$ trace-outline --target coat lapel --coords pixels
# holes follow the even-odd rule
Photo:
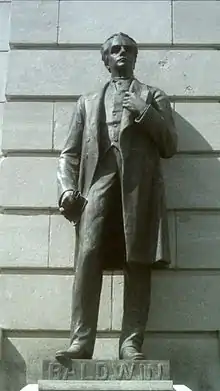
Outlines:
[[[90,145],[90,151],[87,163],[87,168],[90,174],[86,176],[85,185],[85,189],[86,195],[89,190],[94,176],[99,156],[99,143],[100,127],[100,123],[102,118],[104,106],[104,95],[107,88],[109,84],[109,81],[99,93],[92,97],[92,103],[93,104],[89,103],[90,111],[89,120],[90,124],[89,131],[89,136],[92,141]]]
[[[105,92],[109,84],[109,82],[105,84],[105,85],[101,91],[96,97],[95,99],[93,108],[94,112],[94,126],[93,128],[95,141],[97,142],[97,148],[98,146],[99,137],[100,131],[100,125],[103,114],[104,106],[104,98]]]

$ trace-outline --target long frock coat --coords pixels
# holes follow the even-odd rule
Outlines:
[[[134,114],[123,108],[120,130],[119,144],[122,158],[122,190],[121,198],[114,203],[114,213],[109,213],[110,218],[106,223],[101,245],[104,268],[121,268],[124,260],[149,264],[154,263],[159,259],[169,263],[169,247],[164,195],[164,185],[161,170],[160,158],[170,158],[175,154],[177,146],[177,137],[169,100],[163,91],[144,84],[135,79],[131,82],[130,91],[140,96],[146,101],[147,107],[142,116],[135,119]],[[99,139],[101,131],[101,115],[103,108],[105,91],[109,84],[108,82],[100,92],[82,96],[78,100],[75,114],[72,119],[69,134],[64,148],[60,156],[58,167],[58,189],[59,203],[64,192],[71,189],[80,191],[83,196],[87,199],[99,158]],[[78,240],[83,240],[83,233],[78,222],[76,229],[76,253]],[[98,193],[93,205],[98,205],[99,199]],[[159,258],[156,257],[158,244],[160,248]]]

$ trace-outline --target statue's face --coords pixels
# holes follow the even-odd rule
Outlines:
[[[114,70],[119,70],[123,73],[124,70],[126,74],[132,74],[134,69],[135,65],[136,58],[134,49],[129,39],[120,35],[114,37],[112,43],[111,47],[109,47],[108,60],[108,67],[110,72],[113,74]]]

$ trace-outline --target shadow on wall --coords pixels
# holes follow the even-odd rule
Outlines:
[[[162,159],[162,165],[164,173],[166,198],[166,206],[168,210],[177,210],[176,219],[176,226],[174,238],[170,230],[169,235],[172,240],[168,241],[173,247],[171,251],[172,263],[172,267],[195,268],[218,268],[219,264],[217,251],[217,247],[220,246],[220,239],[219,235],[215,235],[220,227],[217,222],[217,216],[213,217],[214,213],[220,214],[220,139],[219,135],[220,113],[220,105],[209,103],[186,103],[181,105],[180,110],[184,109],[189,116],[189,121],[185,118],[177,112],[173,111],[178,137],[178,153],[170,159]],[[160,262],[155,263],[154,269],[163,268],[163,264]],[[189,246],[186,245],[188,231]],[[184,239],[180,234],[184,231]],[[193,265],[189,264],[193,258]],[[212,212],[216,209],[218,212]],[[196,249],[196,240],[198,246]],[[163,239],[163,246],[165,242]],[[210,261],[210,254],[212,258]]]
[[[6,391],[18,391],[27,384],[26,381],[26,364],[23,358],[11,342],[6,338],[4,338],[3,347],[2,367],[0,373],[0,375],[2,371],[3,379],[2,381],[3,383],[1,390]]]
[[[171,378],[175,384],[183,384],[194,391],[219,391],[219,369],[220,371],[218,348],[217,346],[218,342],[213,340],[214,338],[192,333],[168,333],[164,333],[146,334],[143,349],[147,359],[154,360],[170,360]],[[214,344],[216,345],[216,349],[214,348]]]
[[[213,149],[209,143],[207,141],[195,127],[177,112],[173,111],[173,114],[178,135],[178,150],[182,152],[191,152],[189,153],[196,152],[203,152],[207,151],[208,152],[213,151]],[[202,116],[204,116],[204,113],[201,113]],[[192,108],[193,106],[194,102],[193,104],[192,102]],[[207,133],[208,135],[208,131],[207,129]]]
[[[178,133],[178,151],[181,152],[171,159],[163,160],[163,164],[165,171],[167,198],[168,209],[211,208],[209,209],[220,208],[220,160],[215,153],[220,153],[220,139],[217,133],[218,128],[216,118],[212,119],[216,126],[212,126],[211,115],[207,122],[204,111],[203,113],[201,104],[201,117],[207,123],[207,127],[202,123],[202,129],[197,130],[194,126],[179,114],[175,113],[174,117]],[[203,109],[207,110],[207,103]],[[197,116],[200,114],[197,107]],[[192,103],[192,113],[194,103]]]

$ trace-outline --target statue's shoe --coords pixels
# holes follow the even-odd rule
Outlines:
[[[123,360],[145,360],[145,358],[144,354],[136,349],[135,347],[131,346],[126,347],[126,346],[123,348],[121,348],[120,355],[120,357],[119,358]]]
[[[61,364],[65,363],[70,360],[75,359],[90,359],[92,358],[90,354],[85,351],[80,345],[76,344],[72,344],[67,350],[63,350],[57,351],[55,357]]]

